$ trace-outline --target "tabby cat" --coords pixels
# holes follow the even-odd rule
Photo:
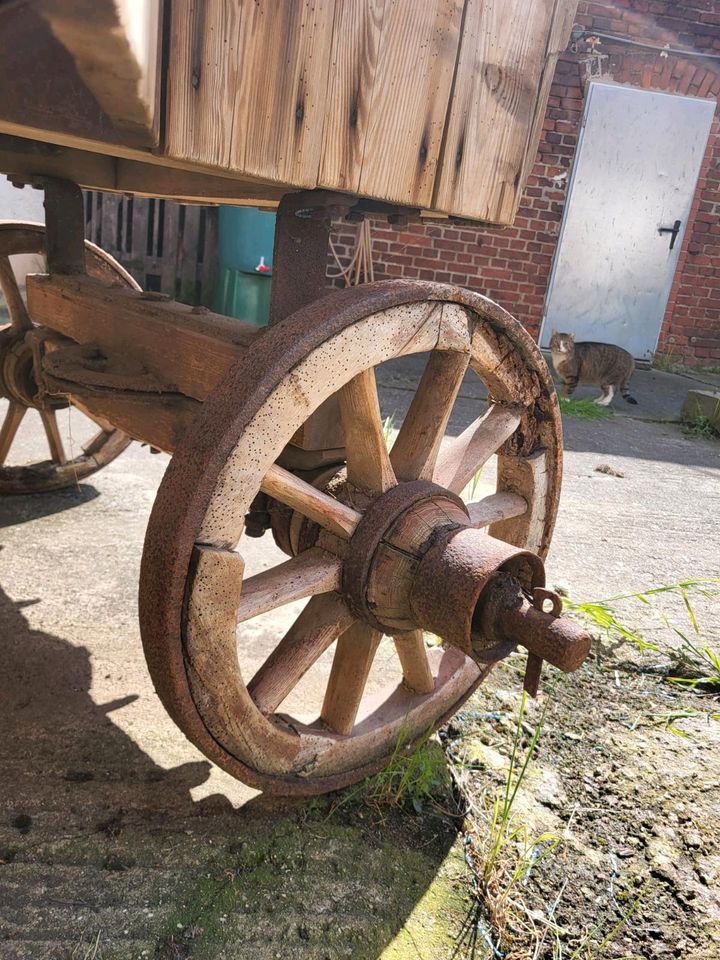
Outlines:
[[[570,397],[579,383],[601,386],[602,394],[593,402],[606,407],[612,402],[616,386],[627,403],[634,404],[638,403],[630,394],[628,385],[635,366],[634,359],[628,351],[616,345],[596,342],[575,342],[574,334],[552,331],[550,346],[554,368],[562,383],[562,393]]]

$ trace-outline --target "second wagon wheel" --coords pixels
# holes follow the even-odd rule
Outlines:
[[[140,609],[143,644],[156,689],[174,720],[205,754],[241,780],[276,793],[314,794],[347,785],[385,764],[399,742],[411,744],[455,711],[487,674],[493,663],[517,645],[479,623],[481,587],[499,570],[508,570],[529,588],[543,585],[542,563],[553,529],[561,477],[561,431],[556,397],[544,361],[528,334],[504,311],[483,297],[446,285],[397,281],[337,291],[267,330],[204,405],[171,461],[150,518],[141,570]],[[336,391],[339,395],[346,450],[346,467],[310,483],[276,465],[276,460],[305,419]],[[419,352],[431,352],[419,386],[389,455],[380,417],[374,367],[389,359]],[[243,535],[246,515],[260,489],[270,498],[276,538],[293,557],[268,570],[244,578]],[[246,668],[257,616],[307,596],[311,599],[263,661]],[[458,436],[444,438],[453,403],[469,366],[489,390],[488,409]],[[496,491],[465,508],[459,495],[485,462],[498,451]],[[396,673],[385,687],[367,681],[382,638],[397,650]],[[319,699],[298,703],[292,692],[332,656]],[[428,650],[422,630],[441,635],[444,644]],[[295,702],[292,716],[282,705]]]
[[[32,350],[25,340],[25,335],[32,325],[10,258],[19,255],[35,255],[43,257],[45,253],[45,228],[42,224],[16,221],[0,221],[0,395],[8,399],[0,429],[0,494],[43,493],[68,487],[91,475],[115,459],[131,442],[129,437],[109,424],[96,422],[91,436],[75,438],[80,451],[76,453],[72,448],[66,453],[56,411],[68,407],[65,402],[40,398],[34,381]],[[110,285],[124,285],[139,290],[139,286],[120,264],[94,244],[86,241],[86,267],[90,275]],[[30,409],[36,410],[42,420],[49,452],[25,451],[22,463],[9,463],[22,421]]]

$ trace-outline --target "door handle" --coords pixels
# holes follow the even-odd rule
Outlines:
[[[661,235],[665,233],[671,234],[669,249],[671,250],[674,248],[675,242],[681,227],[681,220],[676,219],[672,227],[662,227],[658,228],[658,233]]]

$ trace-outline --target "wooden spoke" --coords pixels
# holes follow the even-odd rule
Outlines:
[[[342,598],[334,592],[312,597],[304,609],[266,661],[258,670],[247,688],[259,710],[266,715],[273,713],[285,699],[307,671],[338,636],[350,627],[355,618]]]
[[[112,427],[108,430],[102,429],[88,441],[82,445],[83,453],[89,457],[94,456],[96,452],[99,452],[107,441],[109,436],[113,431]]]
[[[26,407],[20,404],[10,401],[0,432],[0,466],[4,464],[15,437],[18,429],[27,411]]]
[[[268,611],[304,597],[325,593],[337,589],[341,585],[342,562],[339,558],[319,548],[314,547],[268,570],[258,574],[244,581],[237,614],[237,622],[241,623]]]
[[[431,354],[415,395],[390,453],[390,460],[398,480],[405,481],[416,479],[431,480],[442,440],[453,405],[468,366],[469,356],[461,353],[436,351]]]
[[[351,734],[368,676],[382,634],[363,622],[357,622],[339,637],[321,713],[321,719],[334,731],[343,735]]]
[[[493,404],[484,415],[476,420],[457,437],[449,440],[442,445],[433,478],[435,482],[459,494],[478,471],[515,431],[520,422],[522,412],[520,408]]]
[[[273,464],[266,474],[261,484],[261,489],[268,495],[301,513],[306,517],[316,522],[325,529],[346,539],[352,535],[361,518],[360,513],[314,487],[283,468]]]
[[[43,423],[50,450],[52,461],[60,465],[64,465],[67,461],[57,421],[56,411],[50,409],[40,409],[40,415]]]
[[[524,515],[527,510],[527,503],[523,496],[510,492],[500,492],[486,497],[479,501],[467,505],[468,511],[472,525],[478,528],[485,527],[496,522]]]
[[[394,635],[395,646],[402,666],[404,681],[407,687],[418,694],[425,694],[432,693],[434,689],[434,681],[427,654],[423,631],[417,630]]]
[[[396,484],[383,432],[374,369],[368,369],[357,375],[345,385],[339,393],[341,415],[345,439],[348,479],[355,486],[374,494],[383,493]]]
[[[32,328],[32,323],[28,315],[26,307],[18,286],[17,281],[8,256],[0,254],[0,288],[4,294],[10,318],[12,328],[18,331],[28,330]]]

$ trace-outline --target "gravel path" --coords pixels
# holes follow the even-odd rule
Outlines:
[[[175,730],[154,695],[142,658],[136,618],[136,587],[144,526],[167,459],[136,445],[80,489],[40,498],[6,499],[0,506],[1,581],[0,598],[0,712],[5,733],[0,750],[0,959],[91,957],[98,936],[97,957],[306,957],[420,957],[424,960],[449,959],[466,908],[469,888],[455,822],[441,817],[389,816],[383,825],[356,813],[326,819],[312,805],[272,803],[210,766]],[[689,577],[719,576],[720,443],[687,438],[677,425],[616,418],[606,422],[566,421],[565,481],[559,521],[549,560],[549,580],[566,584],[575,599],[603,598]],[[615,652],[611,671],[592,665],[553,727],[556,748],[574,724],[572,713],[608,693],[604,710],[588,711],[589,738],[606,744],[608,765],[645,765],[643,796],[654,822],[672,829],[668,803],[652,803],[658,756],[696,778],[715,734],[693,730],[696,754],[687,753],[662,729],[613,747],[603,737],[604,725],[625,706],[612,672],[628,660],[645,668],[654,664],[631,649]],[[403,411],[416,369],[383,371],[381,397],[386,414]],[[565,791],[580,792],[590,751],[570,740],[574,754],[557,760]],[[670,634],[655,614],[636,605],[628,615],[657,642],[670,644]],[[477,414],[480,393],[471,385],[462,392],[450,429],[459,430]],[[717,882],[717,846],[693,853],[693,835],[681,855],[706,861],[704,887]],[[701,601],[697,611],[709,639],[718,641],[720,619]],[[255,542],[252,564],[259,569],[274,561],[275,549],[266,538]],[[278,632],[271,620],[251,641],[257,656]],[[659,696],[635,676],[631,698]],[[500,678],[496,688],[509,703],[509,680]],[[652,854],[663,860],[658,842],[674,845],[662,831]],[[704,817],[720,816],[707,799]],[[604,463],[624,476],[597,472]],[[698,950],[682,956],[716,958]]]

